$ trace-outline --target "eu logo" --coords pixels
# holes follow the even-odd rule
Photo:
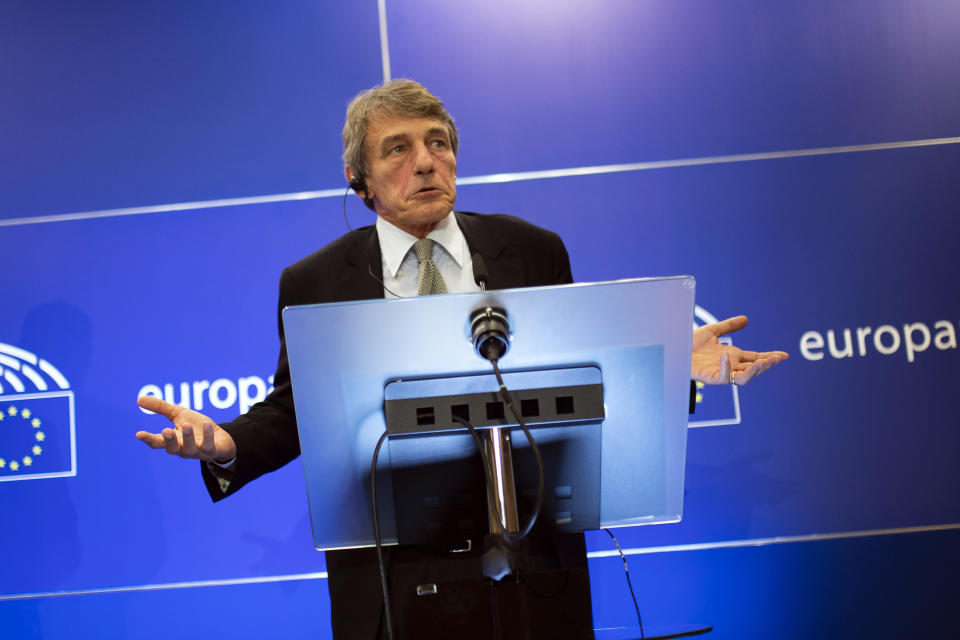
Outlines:
[[[76,475],[76,464],[74,395],[62,374],[48,362],[23,349],[0,343],[0,482]]]

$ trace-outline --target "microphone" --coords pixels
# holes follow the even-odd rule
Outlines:
[[[473,344],[476,353],[481,357],[492,361],[496,361],[503,357],[510,348],[510,336],[509,319],[505,309],[498,307],[482,307],[474,310],[469,317]]]
[[[470,323],[473,343],[476,353],[481,357],[495,362],[505,355],[510,345],[510,337],[509,322],[506,310],[499,307],[481,307],[471,312]],[[485,291],[489,278],[489,274],[482,256],[478,253],[473,253],[472,258],[474,278],[481,291]]]
[[[475,283],[479,286],[481,291],[485,291],[489,278],[489,274],[482,256],[478,253],[474,253],[472,256],[473,271]]]

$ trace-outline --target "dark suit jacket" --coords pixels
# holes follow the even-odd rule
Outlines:
[[[251,480],[285,465],[300,454],[284,333],[280,313],[286,306],[379,298],[383,297],[381,254],[374,225],[354,230],[287,268],[281,274],[278,307],[278,323],[281,347],[271,395],[234,421],[221,425],[236,441],[237,459],[228,491],[224,494],[205,464],[201,465],[207,489],[215,502],[235,492]],[[489,272],[488,289],[499,289],[572,283],[568,254],[558,235],[511,216],[456,212],[457,220],[472,254],[481,254]],[[375,558],[371,548],[326,553],[332,605],[332,620],[336,637],[375,638],[380,622],[380,590]],[[455,563],[441,561],[412,548],[391,549],[391,583],[404,580],[406,576],[422,576],[426,566],[442,578],[448,575],[479,575],[479,555],[458,556]],[[582,535],[556,543],[567,550],[564,557],[579,558],[587,580]],[[583,590],[589,622],[589,584]],[[447,630],[460,637],[469,637],[469,631]],[[470,624],[462,615],[452,619]]]

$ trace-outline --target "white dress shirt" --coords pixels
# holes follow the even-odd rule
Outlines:
[[[382,277],[386,298],[417,296],[418,262],[412,247],[418,238],[378,216],[376,224],[382,259]],[[443,278],[450,293],[476,292],[480,290],[473,277],[473,266],[471,253],[454,214],[450,211],[426,237],[434,241],[432,258]]]

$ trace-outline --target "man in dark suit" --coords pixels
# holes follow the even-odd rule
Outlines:
[[[474,254],[482,256],[488,266],[490,288],[509,288],[571,283],[572,279],[566,251],[558,236],[512,216],[457,212],[453,216],[469,247],[471,259]],[[229,471],[211,472],[211,465],[203,464],[201,468],[212,498],[217,501],[233,493],[254,478],[281,467],[300,453],[282,322],[278,321],[281,341],[280,355],[274,378],[275,389],[266,399],[232,422],[220,426],[237,443],[234,457],[238,463]],[[383,268],[376,227],[370,226],[353,231],[285,269],[281,275],[278,314],[285,306],[378,298],[384,297],[384,287],[379,275]],[[229,475],[230,481],[226,491],[221,490],[219,480]],[[143,399],[152,408],[158,399]]]
[[[482,255],[490,275],[489,288],[506,288],[570,283],[572,278],[566,249],[557,235],[510,216],[454,213],[458,132],[442,103],[421,85],[410,81],[395,81],[359,94],[350,104],[343,133],[345,177],[358,196],[378,214],[377,225],[353,231],[284,270],[280,283],[279,310],[291,305],[476,290],[471,263],[475,254]],[[282,466],[300,454],[283,329],[280,325],[281,348],[272,394],[229,424],[218,425],[202,414],[146,396],[138,401],[141,407],[166,415],[174,425],[157,434],[140,431],[136,436],[150,446],[184,458],[199,458],[207,488],[214,500],[222,499],[261,475]],[[787,356],[783,352],[755,353],[721,345],[716,338],[747,324],[743,316],[698,329],[694,337],[693,378],[706,382],[743,384]],[[328,554],[335,634],[339,638],[363,625],[370,615],[351,615],[351,598],[342,598],[342,592],[369,580],[376,595],[376,573],[370,571],[370,555]],[[376,624],[364,637],[374,636]]]

